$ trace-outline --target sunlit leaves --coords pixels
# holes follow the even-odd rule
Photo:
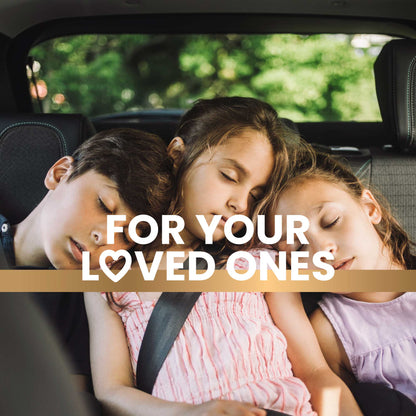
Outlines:
[[[285,34],[265,35],[86,35],[51,40],[34,48],[31,53],[41,64],[41,71],[36,75],[47,83],[48,95],[44,101],[45,110],[56,112],[80,112],[91,115],[145,108],[187,108],[193,100],[200,98],[211,98],[220,95],[239,95],[257,97],[271,103],[281,115],[298,121],[345,120],[376,120],[380,118],[376,99],[372,69],[376,51],[380,50],[380,44],[347,35],[322,35],[306,36]]]

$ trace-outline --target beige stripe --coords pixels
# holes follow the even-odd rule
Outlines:
[[[67,292],[102,291],[107,292],[140,291],[263,291],[314,292],[389,291],[416,291],[416,270],[398,271],[373,270],[353,271],[337,271],[331,280],[324,282],[315,279],[309,271],[301,271],[310,279],[306,281],[291,281],[291,271],[286,272],[286,281],[279,281],[271,271],[268,272],[267,281],[260,281],[260,274],[257,270],[252,277],[245,281],[236,281],[224,270],[215,271],[209,279],[202,281],[189,281],[189,275],[187,271],[177,271],[176,275],[184,275],[184,281],[167,281],[166,272],[158,271],[153,282],[145,281],[138,270],[130,270],[119,282],[115,283],[101,272],[93,272],[99,274],[99,281],[83,281],[81,270],[0,270],[0,292],[34,292],[38,291]]]

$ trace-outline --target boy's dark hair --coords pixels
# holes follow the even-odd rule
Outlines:
[[[72,171],[68,179],[70,181],[91,170],[103,175],[112,180],[116,185],[121,198],[135,214],[145,213],[158,220],[161,215],[166,214],[175,191],[172,159],[168,156],[165,144],[158,136],[141,131],[127,128],[105,130],[98,133],[83,143],[73,154],[73,160]]]

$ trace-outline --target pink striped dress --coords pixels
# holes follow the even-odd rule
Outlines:
[[[197,404],[214,399],[227,399],[254,403],[257,406],[280,411],[295,416],[315,415],[309,402],[310,394],[301,380],[293,376],[286,350],[287,346],[286,339],[272,321],[263,294],[255,293],[208,292],[202,294],[193,308],[160,371],[153,390],[153,395],[166,400]],[[127,337],[133,371],[135,374],[138,355],[145,329],[156,301],[142,302],[138,293],[132,292],[113,293],[116,302],[123,306],[118,312],[123,322]]]

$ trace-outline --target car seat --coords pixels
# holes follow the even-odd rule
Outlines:
[[[0,325],[6,341],[0,349],[0,356],[4,357],[1,367],[4,375],[3,391],[7,393],[0,402],[0,413],[10,415],[30,414],[34,415],[49,414],[72,415],[84,415],[91,414],[84,405],[96,406],[95,401],[86,393],[81,400],[70,384],[67,357],[63,357],[59,341],[54,338],[52,327],[48,325],[32,296],[24,295],[3,294],[0,303],[3,309]],[[50,166],[63,156],[72,154],[79,145],[95,132],[94,128],[87,118],[81,115],[67,115],[0,113],[0,212],[13,224],[22,221],[41,200],[47,191],[43,182],[45,176]]]
[[[113,128],[130,128],[142,130],[159,136],[167,145],[173,139],[180,120],[185,111],[180,109],[160,109],[156,110],[141,110],[133,112],[128,112],[92,117],[92,121],[97,131]],[[297,125],[292,121],[285,118],[281,118],[287,127],[299,133]]]
[[[67,360],[49,327],[45,323],[42,315],[26,293],[1,293],[0,298],[0,329],[2,336],[0,359],[0,366],[2,374],[0,381],[0,386],[2,393],[0,403],[0,414],[11,416],[29,415],[34,416],[54,415],[65,416],[87,416],[91,414],[70,382]]]
[[[17,223],[24,219],[42,199],[47,190],[43,184],[43,180],[48,170],[57,160],[63,156],[72,154],[77,147],[86,139],[95,133],[95,129],[86,117],[78,114],[64,115],[40,114],[9,114],[1,113],[0,118],[0,213],[6,217],[12,224]]]
[[[416,40],[393,40],[384,46],[375,63],[374,67],[377,96],[384,125],[394,141],[394,146],[389,149],[378,149],[372,153],[371,183],[384,194],[391,204],[393,211],[413,240],[416,240],[416,109]]]

